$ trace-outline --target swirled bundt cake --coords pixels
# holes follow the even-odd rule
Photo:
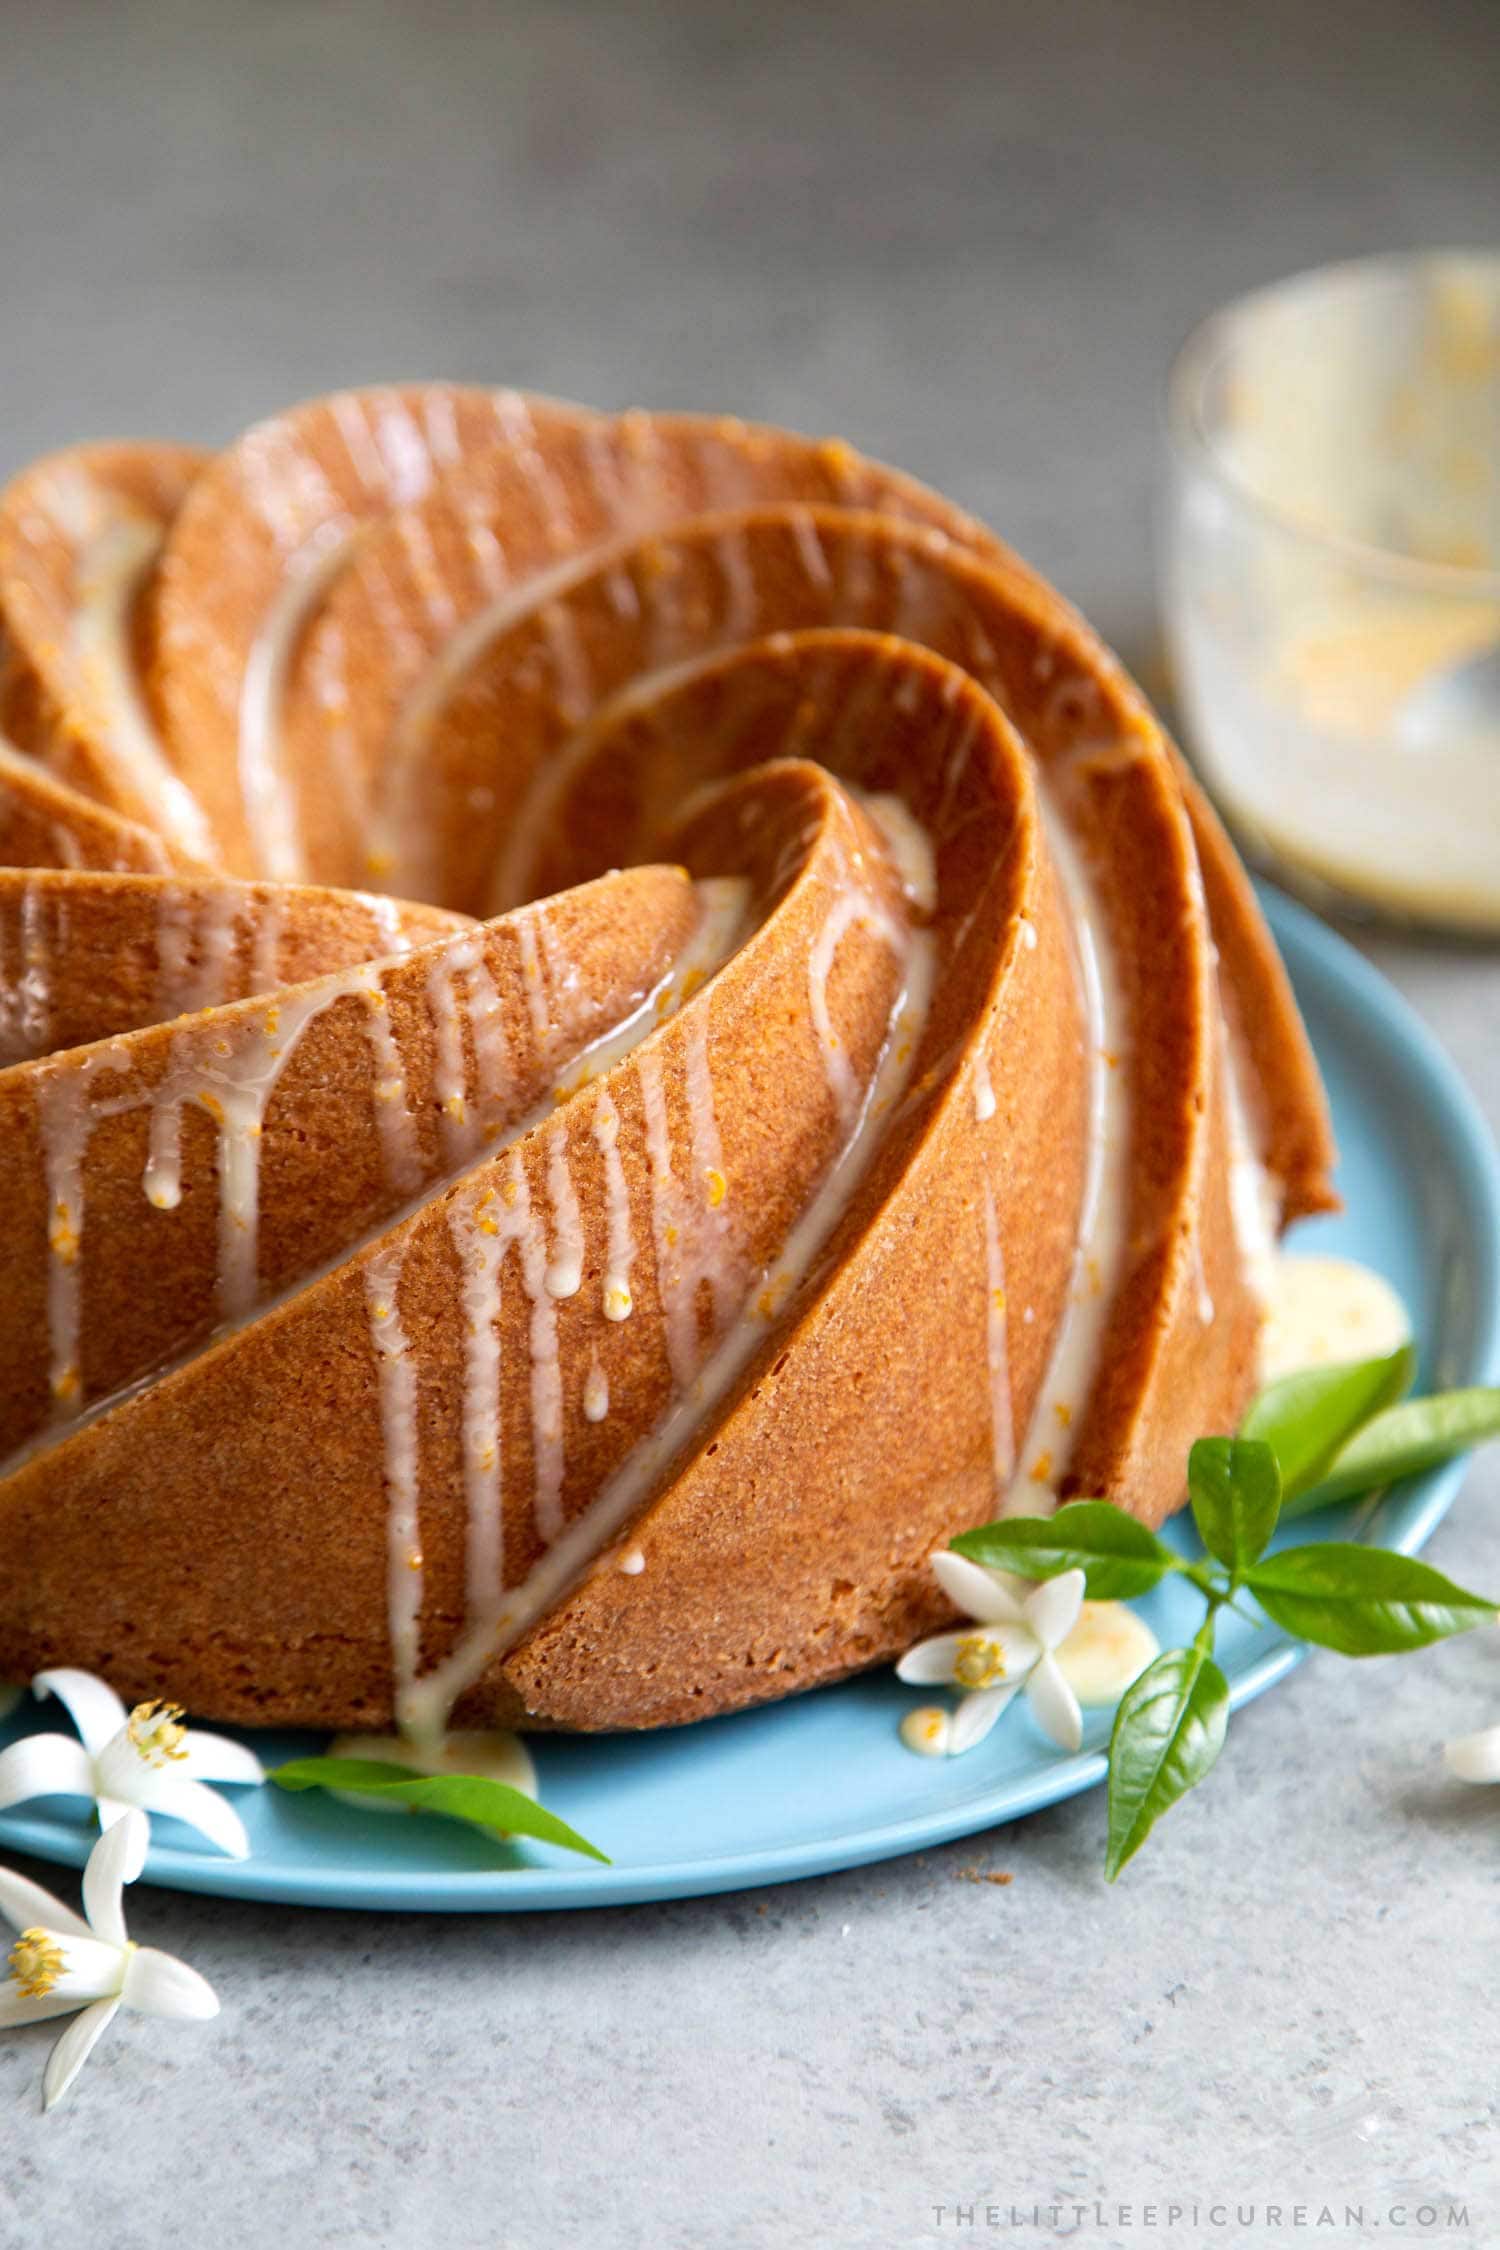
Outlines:
[[[1265,1253],[1282,1223],[1330,1202],[1326,1109],[1285,978],[1235,857],[1142,699],[1076,616],[986,531],[916,483],[833,445],[719,420],[591,413],[499,391],[428,386],[340,395],[274,418],[215,458],[170,445],[87,446],[30,467],[0,506],[0,1092],[1,1210],[0,1678],[69,1662],[223,1720],[439,1729],[447,1718],[587,1729],[674,1723],[781,1695],[893,1655],[935,1622],[930,1549],[997,1510],[1098,1492],[1153,1523],[1179,1504],[1190,1438],[1232,1423],[1252,1383]]]

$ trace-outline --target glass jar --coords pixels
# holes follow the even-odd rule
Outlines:
[[[1454,253],[1367,259],[1298,277],[1244,299],[1208,319],[1183,347],[1170,380],[1168,485],[1160,551],[1166,645],[1188,745],[1217,801],[1253,856],[1316,896],[1434,925],[1500,933],[1500,254]]]

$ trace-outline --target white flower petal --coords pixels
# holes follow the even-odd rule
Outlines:
[[[909,1685],[951,1684],[954,1676],[953,1669],[959,1642],[969,1637],[967,1632],[960,1630],[932,1637],[919,1643],[902,1657],[896,1666],[897,1676]]]
[[[182,1778],[176,1771],[149,1771],[137,1800],[147,1811],[171,1816],[196,1828],[223,1852],[239,1860],[250,1857],[249,1839],[241,1818],[224,1798],[201,1783]]]
[[[135,1809],[139,1809],[124,1799],[101,1792],[96,1798],[96,1811],[101,1830],[109,1829]]]
[[[143,1786],[152,1769],[142,1757],[126,1728],[122,1728],[95,1755],[93,1760],[95,1792],[101,1803],[106,1801],[126,1807],[144,1803]]]
[[[93,1761],[84,1744],[73,1737],[55,1734],[25,1736],[0,1752],[0,1810],[40,1796],[67,1794],[94,1797]]]
[[[173,1771],[195,1782],[252,1786],[264,1783],[265,1770],[259,1758],[246,1746],[212,1732],[189,1730],[182,1745],[187,1757],[173,1761]]]
[[[1445,1761],[1456,1776],[1468,1782],[1478,1784],[1500,1782],[1500,1725],[1449,1741],[1444,1748]]]
[[[138,1947],[130,1957],[123,1994],[125,2004],[133,2010],[161,2017],[183,2020],[206,2020],[219,2014],[220,2003],[213,1989],[199,1973],[178,1958],[150,1947]]]
[[[88,1939],[91,1935],[88,1923],[40,1885],[12,1870],[0,1868],[0,1914],[18,1931],[39,1925],[65,1938]]]
[[[910,1684],[947,1684],[977,1692],[984,1685],[1019,1681],[1043,1653],[1040,1642],[1026,1626],[1001,1622],[978,1623],[920,1644],[897,1665],[898,1676]],[[990,1682],[983,1681],[983,1668],[993,1660],[990,1652],[998,1652],[999,1666]],[[970,1660],[976,1659],[982,1669],[976,1678]]]
[[[105,1681],[81,1669],[59,1668],[38,1673],[31,1684],[39,1699],[53,1693],[64,1704],[89,1752],[96,1753],[126,1724],[127,1713],[118,1695]]]
[[[107,1944],[122,1945],[126,1942],[121,1896],[123,1886],[137,1878],[142,1869],[150,1826],[142,1813],[133,1809],[107,1828],[92,1849],[83,1875],[83,1899],[91,1930]]]
[[[1008,1684],[995,1688],[976,1691],[962,1697],[954,1713],[949,1734],[948,1747],[950,1755],[960,1755],[973,1748],[987,1736],[1017,1691],[1016,1684]]]
[[[58,1996],[67,1997],[75,2008],[94,2000],[117,1995],[123,1982],[126,1954],[124,1944],[95,1935],[79,1938],[67,1933],[52,1931],[62,1951],[62,1967],[53,1987]]]
[[[978,1621],[1019,1623],[1024,1620],[1023,1598],[1030,1589],[1030,1582],[1005,1572],[990,1569],[950,1550],[939,1551],[930,1556],[931,1568],[952,1604]]]
[[[1045,1648],[1054,1649],[1072,1630],[1077,1620],[1084,1595],[1086,1580],[1084,1570],[1074,1568],[1040,1584],[1028,1598],[1025,1607],[1027,1623]]]
[[[23,1995],[12,1980],[0,1985],[0,2031],[22,2027],[32,2023],[51,2019],[74,2012],[87,2003],[84,1997],[74,1993],[55,1990],[38,1997]]]
[[[49,2109],[63,2098],[101,2035],[113,2018],[120,2004],[118,1998],[102,2000],[84,2010],[62,2035],[53,2050],[46,2068],[43,2085],[45,2107]]]
[[[1060,1748],[1072,1752],[1079,1750],[1082,1737],[1082,1717],[1077,1699],[1053,1656],[1047,1653],[1032,1671],[1026,1681],[1026,1693],[1033,1712],[1043,1729]]]

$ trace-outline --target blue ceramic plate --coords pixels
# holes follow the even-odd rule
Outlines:
[[[544,1801],[613,1856],[607,1868],[537,1846],[506,1848],[452,1822],[352,1810],[317,1793],[233,1792],[250,1828],[254,1855],[244,1864],[223,1860],[174,1823],[158,1822],[146,1879],[234,1896],[336,1906],[426,1910],[530,1910],[668,1899],[808,1876],[922,1848],[991,1827],[1100,1782],[1110,1714],[1090,1713],[1080,1754],[1061,1754],[1036,1730],[1022,1701],[974,1753],[950,1762],[917,1759],[900,1746],[896,1723],[915,1697],[884,1672],[761,1711],[640,1738],[544,1739],[535,1747]],[[1410,1011],[1356,953],[1306,913],[1274,895],[1266,901],[1327,1079],[1342,1156],[1343,1215],[1299,1229],[1298,1246],[1348,1253],[1382,1270],[1411,1308],[1427,1386],[1500,1380],[1500,1171],[1488,1132],[1451,1066]],[[1421,1547],[1450,1504],[1464,1472],[1458,1463],[1393,1491],[1368,1520],[1374,1537],[1408,1551]],[[0,1842],[45,1858],[81,1864],[92,1841],[82,1803],[62,1798],[0,1816]],[[1283,1677],[1300,1658],[1297,1647],[1224,1614],[1217,1654],[1239,1705]],[[1169,1587],[1141,1605],[1163,1642],[1189,1637],[1202,1612],[1195,1598]],[[321,1746],[308,1735],[257,1737],[268,1764]],[[32,1708],[17,1714],[10,1731],[51,1723]]]

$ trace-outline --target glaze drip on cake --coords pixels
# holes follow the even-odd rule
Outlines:
[[[964,1524],[1089,1489],[1155,1522],[1177,1504],[1187,1439],[1231,1422],[1253,1379],[1266,1250],[1285,1220],[1329,1202],[1322,1093],[1278,961],[1226,842],[1130,682],[1048,587],[946,501],[837,445],[690,416],[601,415],[508,393],[429,385],[314,400],[211,458],[155,446],[91,447],[35,465],[0,506],[0,928],[0,1134],[13,1184],[0,1241],[15,1287],[1,1307],[0,1533],[36,1558],[25,1585],[0,1589],[0,1674],[78,1662],[212,1716],[439,1733],[449,1721],[589,1727],[665,1724],[787,1692],[891,1655],[939,1620],[926,1554]]]

